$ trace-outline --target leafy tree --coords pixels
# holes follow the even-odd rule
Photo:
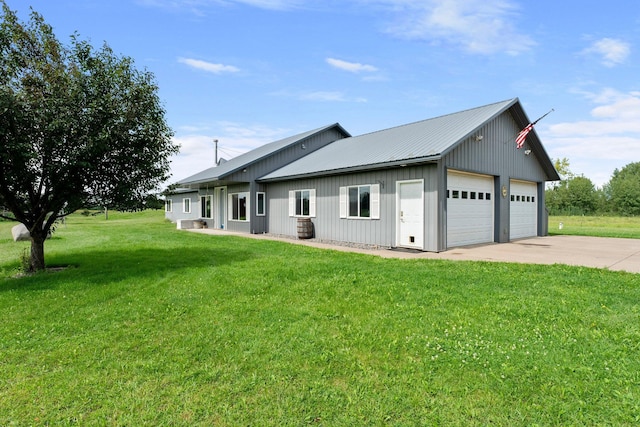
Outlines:
[[[567,181],[567,207],[575,212],[578,212],[584,214],[589,214],[594,212],[597,204],[597,193],[594,185],[590,179],[581,175],[579,176],[575,176]]]
[[[575,175],[570,169],[570,163],[567,157],[561,159],[559,158],[554,160],[554,166],[556,170],[560,176],[562,180],[568,180],[574,177]]]
[[[610,198],[614,211],[623,215],[640,215],[640,162],[635,162],[627,165],[620,170],[614,170],[612,177],[607,186]]]
[[[28,23],[21,23],[15,12],[10,10],[4,0],[0,0],[2,11],[0,26],[0,160],[0,206],[4,206],[16,220],[24,224],[31,234],[30,270],[45,269],[44,242],[56,220],[84,206],[97,204],[123,210],[141,208],[149,192],[168,178],[169,158],[179,149],[171,140],[173,133],[166,123],[154,76],[150,72],[136,70],[130,57],[117,57],[106,44],[98,50],[73,35],[68,46],[60,43],[42,17],[32,9]]]
[[[545,195],[546,204],[552,214],[589,214],[594,212],[597,207],[599,195],[592,181],[582,175],[575,175],[570,169],[570,164],[568,158],[554,159],[554,166],[561,177],[561,181],[554,183],[547,188]]]

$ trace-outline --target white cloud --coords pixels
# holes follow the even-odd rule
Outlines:
[[[302,101],[325,102],[351,102],[364,103],[368,101],[366,98],[360,97],[350,97],[339,91],[305,91],[295,92],[284,90],[282,91],[272,92],[271,95],[281,97],[294,98]]]
[[[591,46],[583,52],[588,54],[593,53],[601,56],[603,65],[609,67],[613,67],[621,64],[625,62],[629,56],[631,51],[629,43],[627,43],[621,40],[609,38],[604,38],[594,42]]]
[[[607,87],[598,93],[589,93],[584,95],[587,99],[595,104],[590,113],[591,119],[572,122],[557,123],[548,127],[548,132],[544,139],[545,145],[549,147],[550,155],[555,158],[568,158],[573,172],[578,174],[582,173],[600,186],[609,180],[614,169],[622,167],[630,162],[640,161],[640,92],[623,93]],[[574,170],[575,165],[579,166],[582,170]]]
[[[224,73],[235,73],[240,71],[240,69],[234,66],[227,65],[221,64],[217,64],[195,59],[187,58],[178,58],[178,62],[185,64],[193,68],[217,74]]]
[[[229,122],[220,122],[209,126],[185,126],[180,129],[198,129],[197,133],[188,133],[174,137],[174,142],[180,145],[180,153],[172,157],[171,164],[172,176],[168,183],[176,182],[209,168],[215,166],[215,146],[213,140],[218,138],[218,158],[230,159],[263,145],[297,133],[289,129],[271,128],[260,125],[246,125]]]
[[[297,8],[301,6],[304,2],[304,0],[235,0],[232,2],[245,4],[265,9],[278,10],[287,10]]]
[[[520,33],[515,24],[518,17],[516,4],[510,0],[379,0],[378,3],[392,6],[398,17],[398,22],[389,28],[390,32],[400,37],[430,41],[434,43],[448,43],[458,46],[469,53],[480,54],[506,53],[510,55],[516,55],[530,50],[536,43],[528,36]]]
[[[255,7],[271,10],[290,10],[303,6],[306,0],[136,0],[140,3],[144,5],[178,11],[184,11],[198,15],[205,15],[204,11],[214,6],[219,5],[244,4]]]
[[[316,91],[314,92],[309,92],[301,93],[299,97],[302,100],[312,101],[329,102],[350,102],[363,103],[367,102],[367,99],[362,97],[357,97],[353,98],[347,97],[344,93],[336,91]]]
[[[327,58],[326,62],[333,67],[342,70],[354,73],[367,72],[374,72],[379,70],[376,67],[369,65],[359,63],[349,62],[343,60],[332,58]]]

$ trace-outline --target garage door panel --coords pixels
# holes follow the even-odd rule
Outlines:
[[[513,239],[537,236],[537,216],[538,210],[537,183],[531,182],[512,180],[510,183],[510,238]]]
[[[447,179],[447,247],[451,247],[490,242],[494,241],[494,190],[493,177],[481,175],[463,174],[449,171]]]

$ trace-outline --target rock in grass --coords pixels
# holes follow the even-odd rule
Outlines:
[[[27,228],[24,224],[19,224],[13,227],[12,228],[12,232],[13,240],[17,242],[18,241],[29,241],[30,239],[30,234]]]
[[[13,240],[17,242],[18,241],[30,241],[30,235],[29,231],[25,225],[20,223],[12,228],[12,232]],[[47,235],[47,239],[51,238],[51,229]]]

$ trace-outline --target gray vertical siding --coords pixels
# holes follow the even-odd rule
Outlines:
[[[506,197],[501,196],[501,190],[504,185],[509,192],[510,179],[515,179],[535,182],[543,188],[547,177],[534,151],[525,156],[525,150],[530,148],[527,143],[521,150],[516,148],[515,139],[520,129],[509,112],[505,112],[481,128],[465,141],[443,157],[443,162],[447,169],[452,169],[495,176],[495,200],[496,204],[495,241],[501,243],[510,241],[509,231],[510,227],[509,220],[510,198],[508,192]],[[542,214],[545,205],[544,198],[544,191],[539,191],[538,202],[539,222],[538,235],[546,235],[546,227],[542,223],[545,218]],[[483,136],[482,141],[476,141],[477,134]],[[446,191],[446,186],[441,189]]]
[[[258,234],[268,232],[268,223],[269,212],[267,208],[267,216],[257,216],[255,208],[257,201],[257,191],[264,191],[270,197],[265,185],[256,182],[255,180],[280,167],[296,160],[336,140],[345,136],[335,129],[330,129],[321,133],[314,135],[302,141],[250,165],[224,178],[228,182],[235,182],[244,183],[239,186],[235,185],[229,185],[227,194],[240,191],[250,191],[250,223],[228,220],[228,230]]]
[[[406,180],[425,179],[425,218],[432,219],[438,215],[438,199],[436,190],[436,164],[429,165],[379,170],[368,172],[273,183],[268,184],[268,232],[275,234],[297,236],[297,218],[289,216],[288,203],[289,190],[316,189],[316,216],[312,218],[316,238],[326,240],[347,242],[359,244],[392,247],[396,246],[396,182]],[[380,184],[380,219],[358,219],[340,218],[339,189],[344,186],[364,185],[366,184]],[[435,250],[437,239],[436,225],[428,225],[425,229],[425,250]]]
[[[232,220],[230,215],[231,209],[230,195],[235,193],[248,192],[250,191],[250,185],[247,183],[242,183],[240,184],[228,185],[226,194],[227,200],[227,209],[226,230],[234,232],[251,233],[251,223],[248,221],[244,221]],[[249,200],[249,205],[248,207],[249,211],[254,210],[254,205]],[[250,213],[248,216],[251,217]]]
[[[539,182],[545,181],[547,177],[533,151],[529,156],[525,155],[526,146],[520,150],[516,149],[515,140],[519,130],[515,122],[509,113],[505,112],[481,128],[471,137],[444,156],[444,163],[447,168],[463,170],[478,173],[497,176],[503,175],[515,179]],[[478,142],[474,139],[476,135],[482,135],[483,139]]]
[[[165,211],[165,218],[175,223],[179,219],[198,219],[200,215],[199,198],[198,192],[181,193],[168,196],[165,198],[172,200],[172,211],[170,212]],[[183,199],[190,199],[191,213],[183,213]]]

